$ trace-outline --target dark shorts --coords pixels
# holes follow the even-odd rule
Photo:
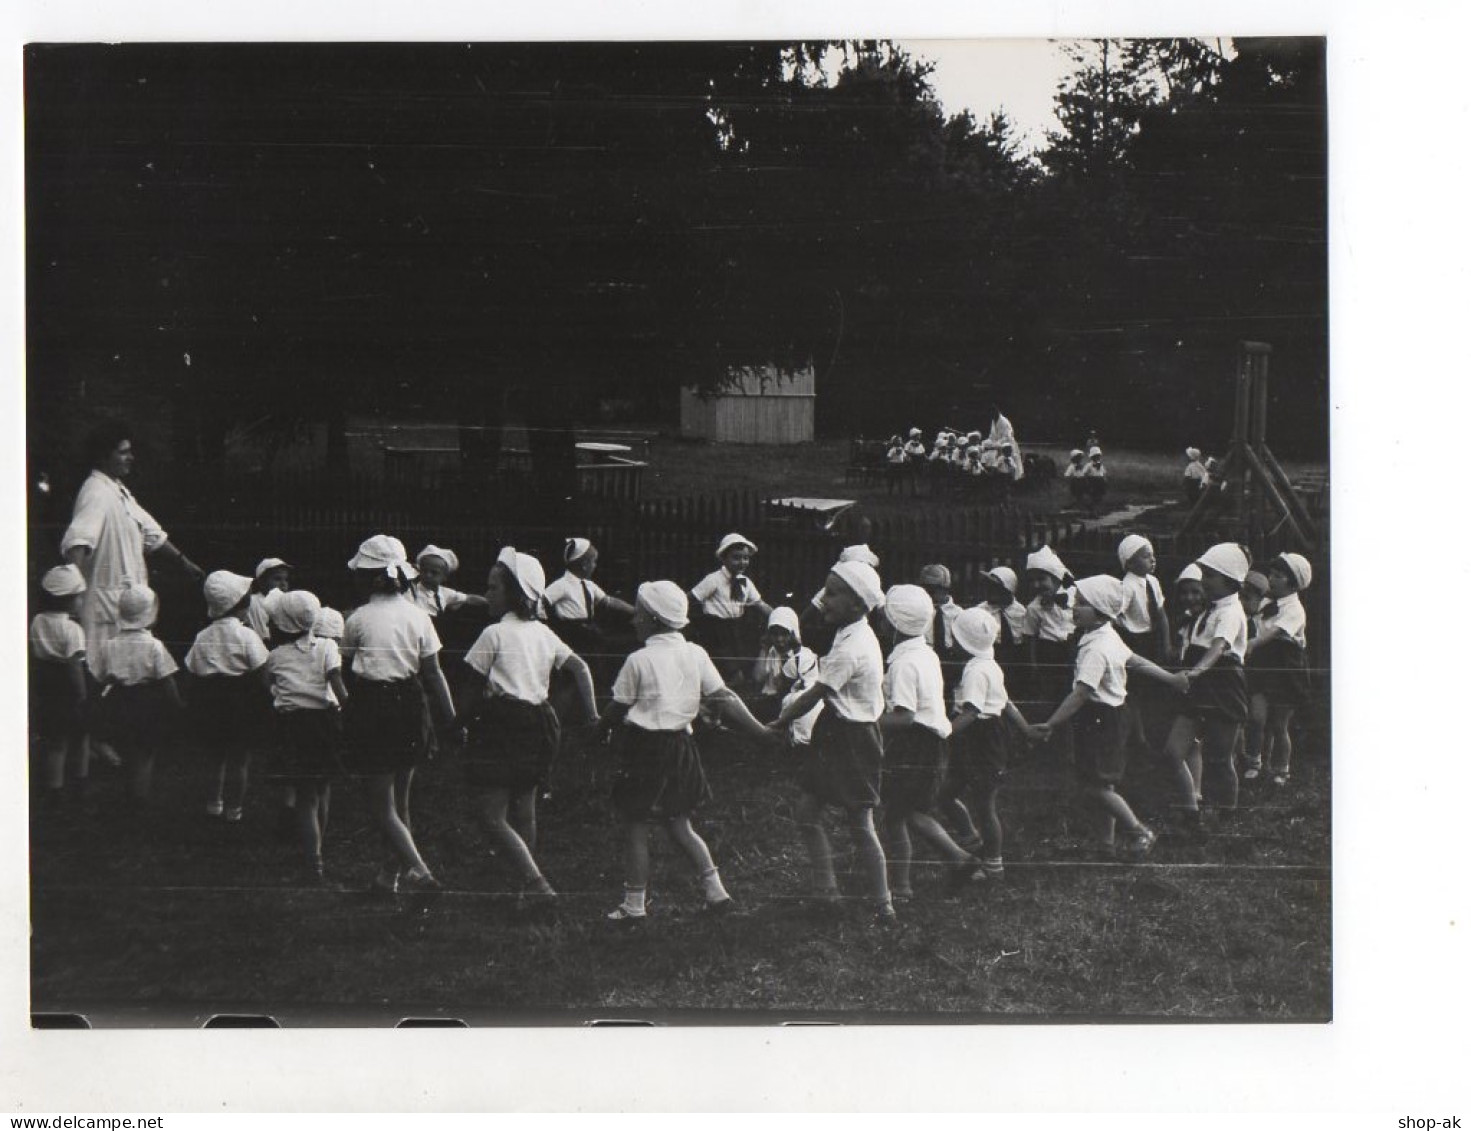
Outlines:
[[[84,706],[78,703],[71,675],[70,665],[63,661],[44,661],[32,659],[30,670],[30,729],[33,734],[45,740],[54,741],[79,737],[84,729]]]
[[[516,792],[538,788],[546,783],[559,750],[561,728],[555,712],[548,702],[536,705],[504,697],[483,699],[474,709],[467,724],[466,775],[469,786],[482,789],[504,789]]]
[[[159,746],[176,738],[178,733],[178,716],[176,707],[162,680],[129,686],[113,685],[101,699],[99,709],[99,736],[111,744],[124,759],[155,754]]]
[[[1228,655],[1220,657],[1211,668],[1193,681],[1186,700],[1187,712],[1198,720],[1221,720],[1244,724],[1249,714],[1249,707],[1245,669],[1234,657]]]
[[[1088,785],[1117,785],[1123,778],[1127,762],[1127,742],[1130,726],[1126,707],[1115,707],[1089,702],[1072,719],[1074,769],[1079,780]]]
[[[188,688],[192,735],[208,750],[223,753],[248,749],[261,742],[271,715],[269,697],[254,673],[235,676],[216,675],[194,679]]]
[[[1005,778],[1009,761],[1010,737],[1007,720],[1002,715],[990,718],[979,718],[964,730],[950,739],[949,767],[944,788],[944,796],[955,797],[972,785],[982,789],[997,787]]]
[[[948,748],[945,738],[916,723],[893,734],[884,745],[881,798],[886,814],[892,817],[904,817],[914,813],[931,813],[935,807],[948,762]]]
[[[839,718],[829,704],[817,718],[800,777],[802,789],[826,804],[847,809],[877,806],[879,802],[884,760],[883,744],[877,723],[852,722]]]
[[[1251,694],[1265,696],[1270,704],[1299,707],[1306,699],[1309,691],[1305,651],[1289,640],[1278,638],[1258,647],[1253,653],[1246,670]]]
[[[341,761],[342,729],[341,712],[335,708],[276,711],[273,722],[275,756],[272,763],[272,777],[291,783],[327,783],[344,772]]]
[[[358,681],[353,684],[343,718],[344,742],[343,764],[347,772],[356,775],[394,774],[413,769],[424,755],[426,742],[425,720],[426,702],[417,678],[394,682]]]
[[[625,723],[614,729],[613,748],[616,764],[612,785],[612,803],[619,817],[627,821],[650,821],[685,816],[710,800],[712,795],[693,736],[685,731],[649,731]]]

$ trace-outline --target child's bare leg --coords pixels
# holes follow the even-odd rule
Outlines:
[[[912,845],[907,824],[903,817],[886,814],[882,823],[883,845],[887,859],[887,866],[892,894],[907,897],[912,895],[911,869]]]
[[[1290,725],[1295,712],[1294,705],[1274,704],[1270,711],[1267,730],[1270,744],[1270,765],[1272,773],[1285,776],[1290,773],[1293,744],[1290,733]]]
[[[997,807],[1000,788],[998,783],[992,781],[986,783],[981,789],[980,804],[978,808],[983,859],[996,861],[1001,859],[1003,850],[1003,828]]]
[[[55,792],[61,790],[65,787],[68,744],[66,737],[48,739],[44,749],[46,787]]]
[[[958,796],[941,799],[939,806],[940,813],[956,829],[961,840],[971,842],[984,839],[985,833],[978,829],[969,810]]]
[[[1216,719],[1209,719],[1201,723],[1202,755],[1206,767],[1210,769],[1220,784],[1217,804],[1224,810],[1233,810],[1237,807],[1239,784],[1232,757],[1240,727],[1239,723]]]
[[[1088,789],[1087,795],[1102,817],[1100,824],[1100,831],[1103,835],[1102,844],[1109,845],[1113,844],[1115,824],[1120,825],[1128,832],[1135,833],[1142,831],[1144,827],[1123,797],[1115,791],[1112,786],[1105,785]]]
[[[489,831],[507,855],[520,878],[527,884],[534,884],[538,881],[545,882],[530,850],[508,819],[508,806],[510,802],[510,791],[504,788],[492,788],[486,796],[483,811]],[[516,800],[520,804],[521,794]]]
[[[610,917],[615,919],[642,916],[646,911],[646,896],[649,874],[649,823],[641,820],[624,820],[624,844],[623,858],[625,875],[623,901]]]
[[[1195,800],[1198,809],[1203,791],[1204,773],[1204,759],[1202,743],[1198,737],[1191,742],[1187,754],[1187,766],[1194,782]]]
[[[375,774],[367,780],[367,798],[371,822],[378,826],[388,849],[398,864],[409,869],[429,871],[418,851],[410,831],[400,819],[395,796],[395,777],[391,774]]]
[[[536,801],[538,788],[532,788],[516,795],[512,817],[512,825],[529,850],[534,852],[537,838]]]
[[[298,803],[295,809],[295,818],[300,844],[309,864],[320,865],[322,849],[322,831],[318,816],[318,805],[315,785],[305,784],[298,788]]]
[[[155,755],[151,752],[144,754],[135,754],[132,760],[132,791],[134,799],[140,801],[148,801],[151,797],[151,787]]]
[[[1199,773],[1191,769],[1191,757],[1195,751],[1196,723],[1191,717],[1179,716],[1173,722],[1167,739],[1165,749],[1168,772],[1172,778],[1176,794],[1175,805],[1189,813],[1198,813]]]
[[[330,783],[324,783],[321,787],[318,797],[318,819],[321,836],[324,840],[328,826],[330,810],[331,787]]]
[[[412,825],[410,814],[410,799],[414,770],[410,769],[396,772],[394,776],[394,807],[399,820],[405,828],[411,831]]]
[[[214,755],[211,759],[211,779],[212,786],[211,801],[208,808],[211,814],[218,815],[223,810],[224,804],[226,769],[226,758],[222,755]]]
[[[824,805],[812,794],[804,792],[799,802],[796,817],[808,852],[815,893],[820,896],[830,897],[838,895],[838,885],[834,874],[831,845],[822,823]]]
[[[223,798],[226,810],[238,810],[242,808],[245,795],[248,786],[249,752],[245,750],[232,751],[228,756],[222,768],[223,790]],[[316,792],[313,788],[313,799]]]
[[[684,852],[697,872],[707,903],[718,904],[731,898],[724,887],[707,844],[693,828],[688,814],[669,819],[667,824],[671,837]]]
[[[952,864],[965,864],[973,861],[973,857],[956,843],[934,817],[925,812],[914,812],[909,815],[907,821],[908,829],[918,835],[932,847],[936,849]]]
[[[872,807],[863,806],[847,809],[847,818],[849,829],[858,851],[860,866],[866,878],[868,891],[873,902],[881,909],[892,907],[887,878],[887,864],[882,845],[875,828]]]
[[[1249,777],[1254,777],[1260,772],[1262,765],[1263,744],[1268,722],[1268,702],[1264,695],[1256,694],[1251,697],[1249,721],[1245,729],[1245,751],[1244,767]]]

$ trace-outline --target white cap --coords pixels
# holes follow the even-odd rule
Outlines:
[[[88,586],[78,566],[74,564],[67,564],[53,567],[44,574],[41,580],[42,590],[53,597],[62,598],[85,592]]]
[[[1076,596],[1110,620],[1117,619],[1125,609],[1126,599],[1122,583],[1119,579],[1108,575],[1095,575],[1077,581],[1074,588]]]
[[[636,605],[657,620],[675,630],[683,629],[688,623],[688,599],[684,591],[675,582],[665,580],[640,583],[636,593]]]
[[[870,566],[862,562],[849,561],[836,563],[831,571],[851,589],[868,610],[880,607],[884,604],[884,595],[881,581],[877,572]]]
[[[322,607],[316,615],[311,631],[314,636],[335,640],[340,640],[345,632],[345,622],[342,614],[338,611],[329,607]]]
[[[1184,567],[1177,579],[1177,583],[1187,581],[1191,581],[1200,582],[1204,578],[1199,564],[1192,562]]]
[[[574,537],[566,540],[563,556],[565,564],[570,564],[584,557],[592,547],[591,540],[584,538]]]
[[[497,557],[497,563],[507,569],[532,608],[536,609],[545,589],[545,573],[540,563],[534,556],[518,552],[512,547],[508,546],[501,549]]]
[[[1312,569],[1309,561],[1302,555],[1295,553],[1282,553],[1278,559],[1286,568],[1299,590],[1305,590],[1312,584]]]
[[[1197,559],[1197,563],[1229,578],[1239,584],[1244,580],[1251,567],[1251,560],[1247,551],[1240,544],[1230,543],[1220,543],[1211,547]]]
[[[1153,553],[1152,543],[1146,538],[1137,534],[1128,534],[1119,544],[1117,553],[1121,566],[1126,567],[1137,554],[1146,549]]]
[[[207,613],[211,619],[218,619],[237,606],[250,592],[252,585],[252,579],[229,571],[218,571],[208,574],[203,584],[203,593],[206,601]]]
[[[431,544],[424,547],[416,556],[415,561],[416,565],[422,566],[423,560],[427,557],[438,557],[445,562],[448,572],[453,573],[457,571],[460,563],[458,557],[454,551],[440,548]]]
[[[972,656],[988,658],[993,654],[994,644],[999,632],[999,624],[995,616],[986,608],[979,606],[963,610],[952,622],[951,630],[956,641]]]
[[[268,557],[260,561],[255,567],[254,576],[256,581],[269,571],[278,568],[293,569],[291,565],[282,559],[274,557]]]
[[[773,609],[767,620],[767,628],[785,628],[799,643],[801,639],[799,618],[795,610],[788,606],[780,606]]]
[[[1096,457],[1101,457],[1103,453],[1099,447],[1094,446],[1089,448],[1087,454],[1090,459]]]
[[[1005,588],[1010,593],[1014,595],[1018,585],[1017,573],[1009,567],[1003,565],[995,567],[981,576],[988,578]]]
[[[146,585],[127,585],[120,594],[117,604],[117,623],[121,629],[147,628],[153,624],[156,619],[158,602],[155,592]]]
[[[841,562],[856,561],[866,564],[875,569],[879,567],[880,561],[879,556],[866,544],[857,544],[843,548],[837,560]]]
[[[322,607],[320,600],[315,594],[305,590],[294,590],[282,595],[271,608],[271,623],[286,633],[296,634],[311,632]]]
[[[391,577],[397,576],[412,580],[418,576],[417,570],[409,563],[403,543],[397,538],[382,533],[371,537],[363,542],[354,556],[347,564],[350,570],[381,570]]]
[[[1058,555],[1049,546],[1045,545],[1027,556],[1025,567],[1028,571],[1036,570],[1050,575],[1060,582],[1068,576],[1068,569]]]
[[[733,532],[725,535],[721,540],[717,548],[716,557],[720,558],[730,549],[735,546],[742,545],[748,546],[753,554],[757,552],[757,548],[755,544],[742,535]]]
[[[898,632],[911,637],[920,636],[930,627],[934,616],[934,606],[929,594],[918,585],[900,584],[889,589],[885,597],[884,608],[885,616]]]

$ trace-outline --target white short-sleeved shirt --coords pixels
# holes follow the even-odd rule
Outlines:
[[[1263,615],[1259,619],[1260,631],[1275,629],[1300,648],[1306,648],[1306,615],[1298,593],[1291,593],[1276,600],[1276,611],[1270,616]]]
[[[271,635],[271,615],[285,591],[273,589],[263,593],[252,593],[245,614],[245,623],[264,641],[269,640]]]
[[[1074,684],[1081,683],[1090,689],[1089,700],[1113,707],[1124,706],[1127,694],[1127,662],[1132,653],[1111,625],[1105,623],[1083,635],[1079,642],[1075,666]]]
[[[1075,628],[1071,605],[1072,595],[1070,590],[1060,590],[1069,594],[1069,605],[1065,608],[1059,605],[1043,606],[1040,598],[1034,598],[1026,607],[1025,635],[1035,637],[1042,641],[1061,642],[1070,640]]]
[[[424,611],[432,618],[443,612],[452,611],[464,605],[468,599],[468,595],[444,585],[439,586],[437,590],[430,590],[425,586],[414,583],[405,595],[414,605]]]
[[[1086,478],[1107,478],[1107,473],[1106,468],[1101,464],[1092,464],[1091,462],[1083,468],[1082,476]]]
[[[547,701],[551,672],[562,667],[574,653],[547,625],[539,621],[523,619],[515,613],[506,613],[499,622],[484,629],[464,658],[466,663],[486,679],[490,693],[537,705]]]
[[[1062,473],[1063,478],[1084,478],[1086,473],[1084,466],[1070,463],[1064,469]]]
[[[86,638],[82,626],[66,612],[40,612],[31,623],[28,634],[30,653],[36,660],[66,662],[86,652]]]
[[[266,662],[269,654],[260,636],[235,616],[225,616],[216,620],[199,632],[185,658],[185,669],[197,676],[236,676],[259,670]]]
[[[1010,627],[1014,640],[1019,642],[1029,636],[1029,625],[1027,607],[1020,602],[1013,600],[1009,605],[999,611],[993,606],[988,604],[981,606],[992,614],[997,623],[998,629],[998,642],[1001,637],[1001,628],[1003,624]]]
[[[911,440],[905,444],[903,450],[906,456],[912,460],[922,458],[926,455],[926,447],[921,441],[915,440]]]
[[[1207,477],[1207,472],[1204,464],[1198,461],[1193,461],[1188,464],[1183,473],[1183,477],[1188,480],[1203,480]]]
[[[590,579],[584,579],[568,571],[545,588],[543,602],[550,615],[561,621],[584,621],[593,619],[597,606],[607,600],[606,592]]]
[[[752,581],[746,577],[743,596],[740,600],[732,596],[733,575],[723,566],[698,582],[691,592],[702,608],[706,615],[719,619],[739,619],[747,608],[761,601],[761,595]]]
[[[701,699],[724,689],[725,684],[706,651],[675,632],[652,634],[640,648],[628,657],[613,683],[613,702],[629,706],[624,722],[648,731],[688,731],[699,710]]]
[[[422,661],[439,653],[441,645],[431,617],[400,594],[375,594],[368,603],[353,611],[346,619],[341,651],[356,676],[366,680],[387,682],[404,680],[418,676]]]
[[[1152,592],[1159,609],[1163,611],[1165,600],[1161,584],[1154,575],[1141,576],[1128,571],[1121,580],[1126,604],[1118,620],[1118,624],[1127,631],[1137,633],[1149,632],[1154,626],[1151,618],[1148,593]]]
[[[839,718],[855,722],[876,722],[884,710],[883,676],[884,670],[882,650],[867,619],[861,619],[838,630],[828,653],[819,660],[817,679],[827,690],[825,701]]]
[[[915,723],[943,737],[951,735],[951,725],[946,712],[942,670],[938,655],[922,638],[916,637],[899,643],[891,653],[883,684],[884,698],[889,708],[906,709],[913,713]]]
[[[270,677],[273,705],[278,711],[315,710],[335,707],[339,705],[328,678],[330,673],[342,669],[342,656],[336,642],[327,638],[302,637],[297,640],[271,649],[265,667]]]
[[[953,623],[963,610],[953,599],[947,599],[945,603],[936,608],[936,614],[924,634],[924,640],[933,647],[935,643],[934,630],[936,623],[940,625],[943,631],[940,646],[946,649],[954,648]]]
[[[1248,632],[1247,616],[1237,594],[1229,594],[1211,605],[1197,621],[1191,635],[1191,644],[1209,648],[1216,639],[1224,640],[1228,651],[1239,661],[1244,661]]]
[[[954,695],[954,702],[957,709],[970,705],[981,718],[993,718],[1001,715],[1009,701],[1003,670],[992,656],[975,656],[969,660],[962,672],[961,678]]]
[[[163,643],[147,630],[125,630],[105,644],[95,673],[100,682],[132,686],[168,678],[178,671],[178,666]]]

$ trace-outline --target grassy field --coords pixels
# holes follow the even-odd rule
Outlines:
[[[875,933],[850,882],[850,908],[818,914],[804,900],[803,854],[792,818],[791,762],[717,734],[704,743],[716,799],[699,819],[742,912],[713,922],[699,914],[699,895],[667,844],[657,844],[650,920],[629,930],[602,921],[620,897],[619,840],[603,795],[603,750],[571,750],[559,767],[552,800],[543,807],[541,862],[563,894],[559,915],[546,922],[526,918],[474,819],[453,756],[430,762],[415,787],[416,831],[424,853],[450,890],[428,903],[372,897],[364,892],[379,857],[354,784],[339,787],[327,851],[329,870],[356,891],[326,892],[299,887],[291,850],[272,836],[274,790],[257,784],[244,823],[231,827],[204,816],[202,771],[195,757],[178,752],[162,765],[155,811],[143,820],[126,811],[120,781],[107,781],[97,814],[41,812],[32,824],[34,1010],[83,1013],[97,1024],[198,1024],[214,1013],[272,1014],[283,1024],[391,1023],[404,1016],[446,1015],[477,1021],[572,1023],[619,1017],[760,1022],[786,1017],[901,1020],[917,1015],[955,1021],[1021,1018],[1326,1020],[1330,1013],[1328,758],[1321,730],[1305,733],[1291,786],[1245,793],[1241,819],[1198,845],[1164,838],[1145,864],[1100,861],[1080,839],[1083,823],[1063,799],[1065,773],[1044,755],[1017,765],[1005,804],[1010,839],[1006,878],[959,897],[946,896],[935,870],[916,871],[917,898],[900,906],[902,930]],[[1136,760],[1126,789],[1147,821],[1164,816],[1158,767]]]

